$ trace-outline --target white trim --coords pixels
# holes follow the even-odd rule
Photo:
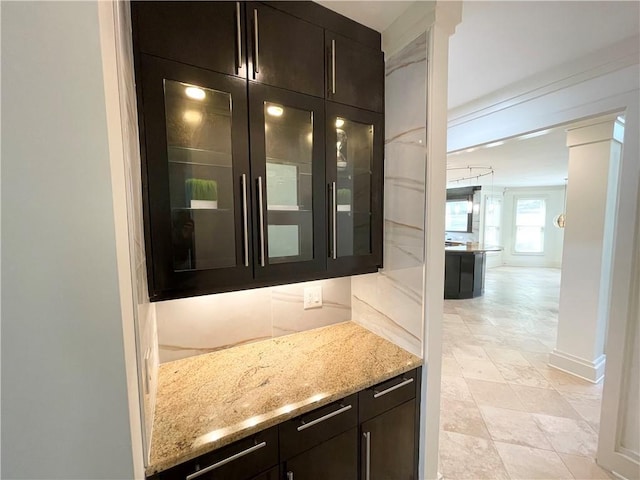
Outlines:
[[[581,378],[593,383],[599,383],[604,377],[606,359],[606,355],[601,355],[593,361],[587,360],[555,349],[549,355],[549,366],[554,368]]]
[[[142,411],[139,394],[140,389],[136,339],[133,279],[130,256],[130,251],[125,163],[123,153],[122,119],[117,69],[116,34],[116,3],[110,1],[98,2],[98,9],[105,95],[105,104],[110,161],[115,233],[115,242],[123,335],[123,342],[126,370],[130,430],[131,435],[133,473],[136,479],[145,479],[144,464],[143,427]]]

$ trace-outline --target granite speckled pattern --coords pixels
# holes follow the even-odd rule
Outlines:
[[[294,417],[420,366],[422,360],[351,321],[338,324],[167,363],[160,366],[156,409],[153,430],[150,462],[146,470],[147,476],[159,472]]]

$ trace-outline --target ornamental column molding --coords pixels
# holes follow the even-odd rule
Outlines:
[[[550,355],[549,365],[596,383],[604,377],[605,358],[604,348],[607,331],[609,305],[611,294],[611,273],[613,254],[615,213],[617,200],[617,190],[624,126],[622,121],[616,114],[587,121],[567,131],[567,144],[569,151],[566,220],[563,250],[558,329],[556,347]]]

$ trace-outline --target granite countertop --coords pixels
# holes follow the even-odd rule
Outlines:
[[[468,243],[466,244],[461,244],[457,245],[445,246],[445,252],[477,253],[481,252],[500,251],[502,250],[502,247],[496,246],[486,246],[476,243]]]
[[[150,463],[146,469],[147,476],[159,472],[299,415],[420,366],[422,360],[351,321],[242,346],[163,364],[159,368],[158,390],[152,438]]]

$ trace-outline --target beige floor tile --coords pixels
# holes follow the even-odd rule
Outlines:
[[[457,376],[462,377],[462,370],[460,366],[453,355],[443,355],[442,360],[442,375],[453,376]]]
[[[603,381],[596,384],[548,366],[538,368],[538,370],[553,386],[556,389],[563,392],[586,393],[601,395],[602,393]]]
[[[441,399],[466,402],[474,402],[474,398],[472,396],[465,379],[460,376],[454,376],[442,375],[441,380]]]
[[[504,348],[488,347],[484,347],[485,350],[490,359],[496,363],[500,363],[512,365],[525,366],[530,366],[530,363],[525,359],[521,353],[515,350]]]
[[[601,405],[602,399],[601,395],[567,392],[561,392],[562,395],[580,415],[585,420],[593,427],[596,432],[599,431],[599,427],[601,410]]]
[[[568,480],[574,478],[558,455],[554,451],[543,450],[512,444],[496,442],[495,445],[509,474],[512,479],[532,480],[536,479],[545,480]]]
[[[487,439],[491,438],[478,408],[474,402],[465,402],[441,399],[441,409],[440,428],[445,431],[459,433]]]
[[[494,407],[480,406],[483,418],[493,440],[498,441],[537,448],[552,450],[552,445],[538,426],[532,415],[526,412],[522,412]]]
[[[530,364],[536,368],[547,368],[548,364],[549,354],[547,353],[530,352],[522,351],[521,353],[527,360]]]
[[[503,363],[496,363],[497,368],[503,377],[508,383],[543,388],[552,388],[551,383],[537,370],[531,366],[512,365]]]
[[[540,414],[532,414],[535,421],[558,453],[564,453],[589,457],[594,458],[597,447],[597,435],[586,421],[546,415]]]
[[[483,324],[471,323],[467,325],[470,331],[475,335],[489,335],[495,337],[501,338],[502,336],[500,332],[500,329],[491,324]]]
[[[506,471],[499,455],[491,441],[486,439],[445,431],[440,434],[440,460],[441,472],[446,480],[509,480],[509,476]]]
[[[487,360],[489,359],[483,347],[481,347],[464,343],[460,343],[453,348],[453,354],[458,362],[468,359],[482,359]]]
[[[580,456],[570,455],[561,453],[559,455],[576,480],[607,480],[615,478],[615,477],[596,464],[593,459]]]
[[[494,363],[487,359],[462,358],[457,360],[461,366],[463,377],[468,378],[502,383],[506,383],[504,378],[496,367]]]
[[[508,384],[471,379],[467,379],[467,384],[477,404],[480,405],[523,411],[525,410],[524,406],[516,394]]]
[[[455,313],[444,313],[444,317],[443,319],[444,323],[464,324],[462,317],[459,314]]]
[[[513,384],[511,387],[523,404],[527,412],[534,413],[538,413],[555,416],[577,419],[581,418],[579,414],[563,396],[555,390],[551,389],[523,386]]]

